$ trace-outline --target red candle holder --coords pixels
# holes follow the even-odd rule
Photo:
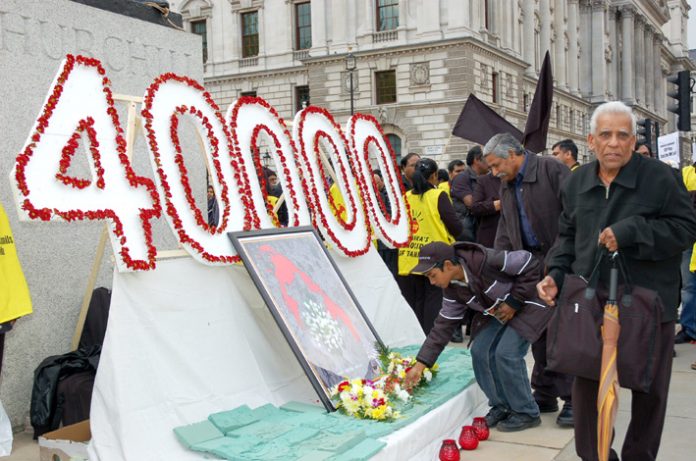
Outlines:
[[[441,448],[439,454],[439,461],[460,461],[460,453],[454,439],[447,439],[443,440]]]
[[[463,426],[459,438],[459,443],[460,447],[464,450],[472,450],[476,449],[479,443],[479,440],[473,426]]]
[[[485,417],[475,417],[472,424],[477,436],[479,441],[486,441],[489,437],[490,431],[486,422]]]

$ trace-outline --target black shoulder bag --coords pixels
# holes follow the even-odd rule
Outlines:
[[[601,261],[608,254],[601,250],[588,281],[579,275],[570,274],[565,276],[564,284],[547,331],[547,369],[558,372],[598,381],[600,372],[602,344],[601,333],[604,306],[608,297],[607,289],[598,286]],[[616,261],[623,280],[618,292],[620,333],[617,348],[617,367],[619,382],[622,387],[642,392],[648,392],[653,380],[661,320],[662,304],[657,292],[646,288],[633,286],[621,255],[615,255]]]

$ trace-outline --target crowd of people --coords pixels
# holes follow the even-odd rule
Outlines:
[[[488,425],[503,431],[520,431],[540,425],[542,412],[557,412],[556,424],[575,429],[576,453],[584,460],[597,460],[597,381],[548,370],[546,330],[557,304],[566,274],[589,276],[601,252],[620,252],[627,272],[619,280],[654,291],[662,307],[655,364],[648,392],[632,391],[631,419],[620,456],[627,460],[656,460],[662,432],[675,343],[696,340],[696,261],[692,248],[696,239],[696,216],[693,199],[696,189],[696,165],[684,167],[681,174],[636,143],[636,118],[631,109],[619,101],[599,105],[592,115],[587,142],[596,159],[580,166],[577,146],[570,138],[553,144],[551,157],[531,153],[510,133],[495,134],[483,147],[475,146],[467,154],[465,164],[459,159],[448,164],[448,186],[438,185],[435,162],[411,153],[400,161],[414,226],[411,247],[398,250],[399,286],[417,316],[427,337],[406,380],[416,382],[425,368],[433,364],[447,343],[468,324],[474,373],[492,408],[486,417]],[[602,259],[599,266],[599,287],[609,287],[609,262]],[[530,380],[524,358],[531,347],[535,365]],[[675,338],[677,319],[682,325]],[[620,459],[612,450],[609,459]],[[676,315],[682,303],[681,319]]]
[[[552,144],[550,157],[529,152],[512,134],[498,133],[483,146],[472,146],[465,158],[452,160],[444,170],[433,160],[412,152],[400,159],[402,181],[412,221],[412,240],[408,248],[392,249],[377,240],[377,248],[427,337],[406,380],[416,382],[425,368],[433,365],[448,342],[464,342],[463,327],[470,340],[473,367],[478,383],[489,400],[488,426],[504,431],[520,431],[540,425],[540,413],[557,413],[556,424],[574,428],[577,454],[584,460],[597,460],[597,381],[556,372],[547,367],[547,325],[556,307],[566,274],[589,277],[601,251],[620,252],[632,284],[655,291],[662,305],[656,362],[649,392],[633,391],[631,419],[621,454],[627,460],[656,460],[664,422],[674,343],[696,342],[696,219],[696,163],[678,171],[654,158],[649,145],[636,142],[636,118],[631,109],[619,101],[600,104],[592,115],[587,142],[596,160],[580,165],[577,145],[569,138]],[[274,205],[282,193],[274,171],[265,170],[266,191],[282,224],[283,212]],[[372,178],[388,215],[391,206],[380,170],[374,170]],[[220,215],[210,186],[208,211],[209,223],[216,226]],[[530,378],[524,359],[530,348],[535,362]],[[608,287],[608,268],[601,265],[599,285]],[[620,459],[612,449],[609,459]],[[677,322],[682,326],[675,336]]]

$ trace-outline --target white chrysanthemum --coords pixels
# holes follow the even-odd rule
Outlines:
[[[342,404],[347,413],[350,415],[356,414],[360,411],[361,405],[360,400],[354,400],[348,395],[346,399],[342,398]]]
[[[324,347],[330,352],[334,352],[340,350],[344,345],[344,341],[342,332],[339,323],[330,316],[324,307],[312,300],[304,302],[306,309],[302,311],[301,315],[308,328],[313,339],[319,344]]]
[[[406,402],[410,399],[410,395],[406,390],[402,389],[400,385],[396,384],[394,388],[394,393],[397,397],[399,399],[404,402]]]
[[[423,377],[425,378],[426,382],[430,382],[432,378],[432,374],[430,370],[429,369],[425,369],[423,373]]]

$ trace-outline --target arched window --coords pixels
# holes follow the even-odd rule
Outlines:
[[[401,159],[401,139],[398,135],[394,134],[387,134],[386,137],[387,140],[390,144],[395,154],[397,164]]]

